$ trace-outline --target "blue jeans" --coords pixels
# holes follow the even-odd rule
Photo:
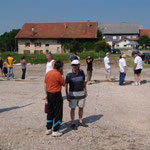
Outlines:
[[[123,83],[125,79],[126,74],[124,72],[120,72],[120,74],[119,85],[123,85]]]
[[[10,72],[13,79],[14,77],[13,67],[8,67],[7,70],[7,80],[9,80]]]

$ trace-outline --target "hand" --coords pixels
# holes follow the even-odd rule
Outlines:
[[[46,97],[42,99],[48,101],[48,97],[46,95]]]
[[[88,95],[86,89],[85,92],[85,97],[89,96]]]
[[[68,96],[66,96],[68,102],[69,100],[70,102],[70,97]]]

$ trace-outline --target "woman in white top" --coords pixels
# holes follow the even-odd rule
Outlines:
[[[142,65],[142,60],[140,56],[138,55],[140,54],[139,51],[136,51],[132,53],[132,55],[135,59],[134,60],[134,68],[133,66],[134,76],[135,81],[134,85],[140,85],[141,75],[140,77],[143,66]]]
[[[50,52],[46,54],[47,63],[46,66],[46,74],[49,70],[50,72],[54,67],[55,62],[52,57],[52,54]]]

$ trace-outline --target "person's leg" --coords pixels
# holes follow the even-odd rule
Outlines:
[[[79,122],[82,123],[83,113],[83,108],[80,108],[79,106]]]
[[[120,74],[119,85],[123,85],[123,84],[125,78],[125,74],[120,72]]]
[[[75,114],[75,108],[71,108],[70,115],[71,119],[71,123],[74,124]]]
[[[7,80],[9,80],[10,72],[10,67],[8,67],[7,70]]]
[[[87,71],[87,82],[90,81],[90,71]]]
[[[54,112],[53,99],[53,95],[50,93],[47,94],[48,98],[48,104],[47,117],[47,126],[46,124],[47,130],[48,130],[52,129],[54,116]]]
[[[54,132],[57,132],[62,124],[63,110],[63,101],[61,93],[59,92],[60,93],[55,93],[55,98],[54,109],[55,107],[54,114],[54,122],[53,129],[54,127]]]
[[[14,78],[14,71],[12,66],[11,68],[11,73],[13,80]]]
[[[22,79],[25,79],[25,71],[27,70],[23,69],[22,70]]]
[[[88,125],[86,125],[83,121],[83,110],[85,106],[85,103],[86,99],[82,99],[78,100],[79,114],[79,123],[78,124],[79,126],[88,127]]]
[[[92,71],[90,71],[89,80],[90,81],[91,81],[92,75]]]

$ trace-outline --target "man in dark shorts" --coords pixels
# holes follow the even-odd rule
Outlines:
[[[140,55],[139,51],[134,51],[133,50],[132,55],[134,58],[134,68],[133,66],[134,76],[135,81],[134,85],[140,85],[141,75],[140,77],[142,69],[143,68],[142,63],[142,58],[138,55]]]
[[[87,127],[89,126],[85,124],[82,119],[83,115],[83,111],[85,104],[86,99],[85,98],[87,95],[87,90],[85,80],[85,76],[83,70],[79,69],[80,64],[79,60],[73,60],[71,63],[72,69],[71,71],[67,73],[66,78],[66,86],[65,84],[66,91],[66,95],[67,99],[69,102],[69,106],[71,109],[70,113],[71,119],[71,128],[75,130],[77,130],[77,126],[76,126],[74,121],[75,117],[75,109],[77,105],[79,108],[79,119],[78,126]],[[68,87],[69,84],[69,89]]]
[[[63,133],[59,132],[59,129],[62,123],[63,109],[63,101],[61,93],[61,87],[65,85],[63,75],[63,63],[60,61],[56,61],[54,65],[54,69],[50,71],[48,71],[45,77],[45,90],[47,97],[48,104],[47,119],[47,126],[46,135],[51,134],[52,132],[52,136],[58,137],[56,136],[61,136],[62,134]]]

